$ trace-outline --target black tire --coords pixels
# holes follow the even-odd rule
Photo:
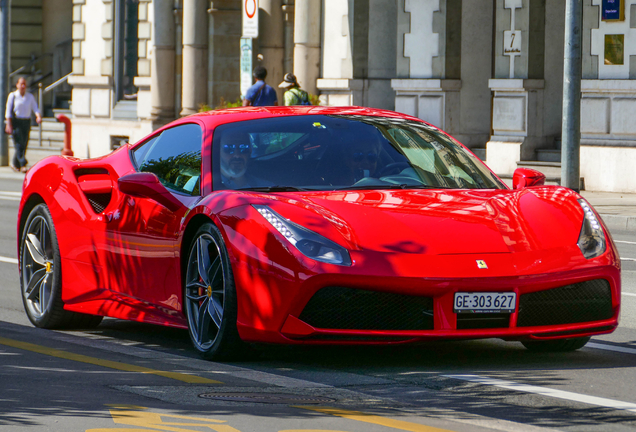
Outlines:
[[[39,204],[32,209],[26,221],[20,244],[20,277],[21,295],[26,314],[34,326],[47,329],[62,328],[92,328],[98,326],[104,317],[65,311],[62,296],[61,260],[57,238],[53,221],[47,206],[43,204]]]
[[[217,227],[211,223],[206,223],[197,230],[188,251],[184,283],[184,312],[187,318],[190,337],[194,347],[204,359],[217,361],[238,360],[244,359],[249,353],[249,348],[240,338],[236,327],[237,317],[237,301],[235,284],[227,250],[221,234]]]
[[[564,339],[540,341],[522,341],[522,344],[529,350],[537,352],[565,352],[574,351],[584,347],[590,339],[590,337],[582,337],[578,338]]]

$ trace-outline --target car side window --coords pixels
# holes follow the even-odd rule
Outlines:
[[[152,138],[146,142],[136,146],[132,151],[132,154],[136,169],[139,167],[145,158],[150,148],[152,148],[153,143],[158,139],[158,136]]]
[[[168,188],[177,192],[195,196],[200,194],[202,131],[198,124],[184,124],[164,131],[157,137],[146,143],[133,153],[139,172],[151,172],[157,175],[162,184]]]

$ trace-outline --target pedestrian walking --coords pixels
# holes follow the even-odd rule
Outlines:
[[[256,80],[255,84],[250,87],[247,91],[243,102],[243,106],[273,106],[278,105],[277,95],[275,90],[264,82],[267,75],[267,71],[265,67],[261,66],[257,66],[253,72],[253,76]]]
[[[294,74],[288,73],[284,76],[284,80],[279,84],[279,88],[289,89],[284,93],[284,102],[285,106],[298,105],[311,105],[308,93],[300,88],[300,87]]]
[[[34,96],[26,91],[27,84],[25,77],[20,77],[16,84],[17,90],[9,94],[7,101],[5,115],[6,121],[5,132],[12,135],[15,150],[11,167],[15,171],[27,172],[27,167],[26,153],[31,126],[31,114],[35,113],[37,124],[41,123],[42,119],[37,103]]]

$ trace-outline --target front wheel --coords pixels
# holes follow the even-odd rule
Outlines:
[[[535,340],[531,341],[522,341],[522,343],[528,350],[540,352],[563,352],[574,351],[584,347],[590,339],[590,337],[582,337],[578,338],[539,341]]]
[[[52,218],[47,206],[42,203],[33,208],[27,219],[20,243],[20,278],[22,298],[25,310],[30,321],[37,327],[49,329],[76,327],[89,328],[96,327],[101,321],[103,317],[65,311],[62,299],[61,266],[61,260],[57,238]]]
[[[227,251],[221,234],[217,227],[211,223],[206,223],[199,228],[191,244],[188,257],[184,287],[184,307],[191,341],[202,357],[211,360],[222,360],[239,359],[245,354],[247,347],[241,340],[236,327],[237,315],[237,302],[235,285]]]

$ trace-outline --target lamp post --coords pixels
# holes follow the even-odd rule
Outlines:
[[[580,118],[582,63],[581,43],[582,39],[582,0],[566,0],[566,6],[564,56],[563,112],[562,126],[561,185],[576,191],[580,191]]]
[[[9,72],[8,67],[9,61],[8,57],[9,55],[9,14],[10,0],[0,0],[0,103],[3,123],[4,121],[5,106],[8,95],[9,79]],[[0,133],[0,166],[6,166],[9,164],[8,149],[8,140],[3,129]],[[4,130],[4,122],[3,127]]]

